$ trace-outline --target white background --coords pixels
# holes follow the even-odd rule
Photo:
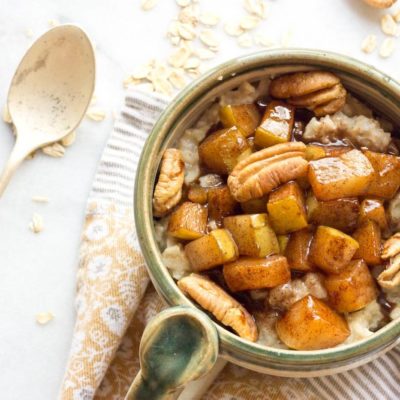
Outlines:
[[[20,58],[33,39],[26,36],[26,30],[31,29],[36,37],[48,28],[48,20],[55,19],[62,23],[71,22],[80,24],[90,35],[97,47],[97,90],[98,104],[108,112],[108,119],[99,123],[85,120],[79,129],[77,142],[68,149],[64,158],[55,159],[40,155],[22,165],[0,201],[0,396],[2,400],[27,399],[33,400],[56,399],[68,353],[74,321],[74,293],[80,234],[86,200],[102,149],[112,126],[112,112],[118,110],[124,95],[122,81],[132,69],[151,58],[164,59],[172,48],[164,37],[168,24],[177,12],[174,0],[160,0],[156,8],[146,13],[141,11],[137,0],[0,0],[0,106],[5,103],[9,82]],[[326,49],[344,53],[368,62],[395,76],[399,76],[400,38],[397,51],[387,60],[380,59],[377,54],[365,55],[360,50],[360,42],[369,33],[376,33],[380,44],[383,39],[379,21],[384,12],[371,9],[360,0],[266,0],[270,7],[270,17],[258,28],[279,42],[286,33],[292,31],[291,46]],[[224,21],[237,20],[243,15],[242,0],[199,0],[203,10],[218,10]],[[209,66],[251,50],[238,48],[234,39],[226,36],[220,28],[221,51]],[[0,167],[4,163],[14,141],[10,128],[0,121]],[[35,236],[27,227],[34,211],[43,215],[45,230]],[[42,311],[52,311],[56,318],[46,326],[38,326],[35,321],[35,314]],[[49,204],[36,204],[31,201],[33,195],[49,196]]]

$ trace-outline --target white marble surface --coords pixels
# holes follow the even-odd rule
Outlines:
[[[62,22],[75,22],[84,27],[97,45],[98,78],[96,91],[99,105],[108,110],[109,118],[100,123],[85,120],[79,129],[77,143],[68,149],[65,158],[55,159],[40,155],[23,163],[0,202],[0,397],[5,400],[24,399],[40,400],[56,398],[68,352],[74,321],[74,293],[80,233],[86,199],[99,157],[112,125],[111,113],[119,108],[123,98],[122,80],[135,66],[153,57],[165,57],[171,47],[163,37],[169,22],[176,12],[175,0],[162,0],[154,10],[148,13],[140,11],[139,0],[30,0],[0,0],[0,105],[5,103],[8,85],[18,61],[33,39],[27,37],[26,32],[30,28],[36,36],[48,28],[48,20],[53,18]],[[360,51],[360,42],[366,34],[377,33],[380,43],[384,37],[380,30],[379,19],[382,12],[371,9],[358,0],[267,0],[270,6],[270,17],[259,28],[278,40],[291,29],[293,46],[327,49],[345,53],[369,62],[390,74],[398,73],[400,48],[388,60],[381,60],[377,54],[367,56]],[[204,10],[220,10],[225,20],[239,17],[243,13],[241,0],[200,0]],[[221,31],[222,50],[212,64],[251,50],[241,49]],[[14,141],[9,127],[0,121],[0,166],[4,163]],[[33,212],[38,212],[44,216],[45,229],[40,235],[33,235],[27,228]],[[56,318],[46,326],[37,326],[34,315],[42,311],[52,311]],[[49,204],[36,204],[30,201],[32,195],[42,195],[50,197]]]

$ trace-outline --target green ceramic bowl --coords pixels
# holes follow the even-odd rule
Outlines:
[[[177,97],[171,103],[160,117],[146,143],[138,167],[134,202],[137,231],[139,239],[152,281],[158,292],[169,305],[195,305],[180,291],[164,265],[155,239],[152,212],[152,195],[158,168],[163,150],[172,145],[182,134],[201,114],[218,94],[238,86],[242,81],[252,81],[271,74],[284,73],[315,68],[329,70],[337,74],[348,89],[400,126],[400,85],[388,76],[368,65],[356,60],[337,54],[314,50],[290,49],[280,49],[252,54],[229,61],[213,69],[191,84]],[[400,342],[400,321],[393,321],[368,338],[353,344],[319,351],[296,351],[279,349],[263,346],[246,341],[226,330],[223,326],[216,324],[220,342],[220,355],[227,360],[250,369],[274,375],[294,377],[316,376],[336,373],[356,367],[374,359]]]

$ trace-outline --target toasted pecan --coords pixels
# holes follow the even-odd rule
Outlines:
[[[232,328],[241,337],[253,342],[258,339],[258,331],[254,320],[244,307],[215,283],[206,277],[198,274],[192,274],[179,280],[178,285],[180,289],[194,299],[200,305],[205,309],[210,312],[223,324]]]
[[[158,182],[155,188],[153,199],[153,212],[156,217],[164,216],[169,211],[181,200],[182,194],[182,189],[184,181],[184,163],[181,150],[171,148],[166,150],[163,155]]]
[[[306,146],[300,142],[290,142],[272,146],[254,153],[236,165],[236,166],[228,178],[228,185],[232,195],[236,200],[241,202],[261,197],[282,184],[306,174],[308,167],[308,163],[305,159],[305,152]]]

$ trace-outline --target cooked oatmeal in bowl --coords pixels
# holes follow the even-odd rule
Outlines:
[[[298,67],[262,71],[210,96],[196,116],[188,114],[178,133],[164,143],[151,194],[154,240],[158,249],[158,260],[172,277],[167,286],[176,285],[181,294],[207,312],[232,337],[232,333],[258,349],[266,348],[269,354],[310,354],[310,360],[317,354],[345,353],[394,326],[400,314],[400,143],[396,136],[398,122],[390,111],[386,115],[370,95],[364,97],[355,84],[333,68]]]

